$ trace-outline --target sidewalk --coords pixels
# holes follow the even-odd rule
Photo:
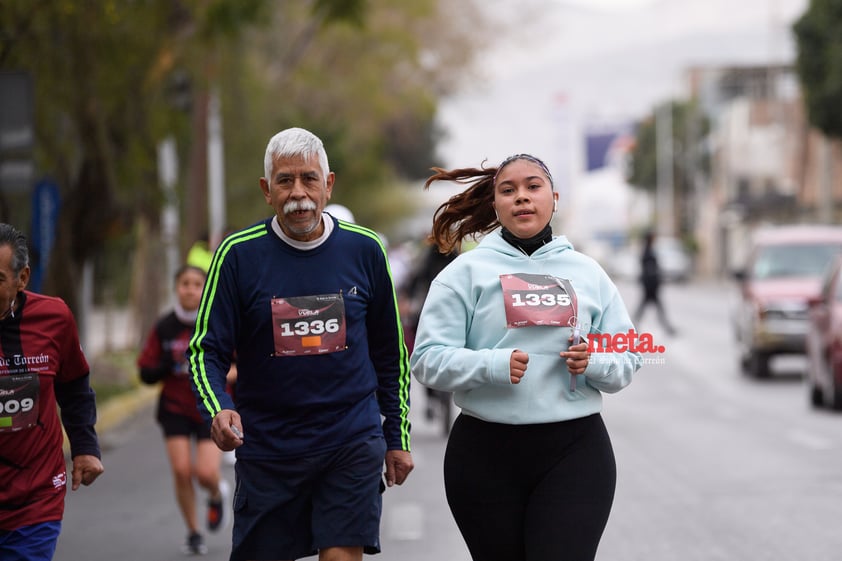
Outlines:
[[[84,325],[79,325],[80,335],[84,352],[90,364],[94,364],[95,358],[105,352],[137,348],[137,337],[135,325],[131,312],[126,308],[95,308],[89,314]],[[153,404],[159,394],[160,388],[156,385],[142,385],[132,391],[111,398],[104,403],[98,403],[96,429],[101,439],[104,434],[118,427],[125,421]],[[92,370],[92,375],[97,375]]]
[[[106,351],[126,349],[137,346],[138,338],[136,324],[129,308],[113,307],[111,308],[93,308],[88,314],[83,323],[79,323],[79,332],[84,352],[89,359],[93,358]]]

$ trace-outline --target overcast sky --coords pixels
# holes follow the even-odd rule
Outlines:
[[[600,121],[635,120],[645,116],[654,106],[671,98],[686,97],[684,72],[690,65],[751,64],[792,61],[795,53],[790,24],[808,7],[808,0],[522,0],[485,0],[484,5],[499,23],[491,46],[483,51],[477,62],[479,77],[458,94],[442,103],[439,119],[448,136],[439,153],[447,166],[479,165],[486,158],[494,164],[513,153],[530,152],[544,158],[552,169],[562,172],[580,162],[580,130]]]

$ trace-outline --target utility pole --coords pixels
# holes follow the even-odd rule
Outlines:
[[[178,174],[178,161],[175,140],[173,136],[169,136],[158,144],[158,167],[159,179],[164,195],[165,202],[161,214],[161,236],[165,254],[165,264],[167,273],[165,279],[173,279],[180,260],[179,239],[179,217],[177,195],[175,190]],[[170,287],[169,282],[164,285]]]
[[[224,152],[220,96],[216,87],[210,95],[208,111],[208,142],[207,146],[208,154],[207,162],[208,168],[208,180],[209,246],[212,250],[221,242],[226,226],[224,172]]]
[[[184,244],[184,255],[188,251],[192,244],[201,238],[210,234],[206,217],[208,186],[208,152],[209,94],[203,89],[198,89],[193,97],[192,110],[192,135],[191,150],[189,158],[188,177],[184,209],[184,234],[186,239],[181,240]]]
[[[674,236],[674,194],[673,163],[672,102],[670,101],[659,107],[656,111],[656,143],[657,173],[656,206],[657,230],[660,236]]]
[[[828,137],[822,134],[819,144],[819,156],[818,160],[820,168],[819,173],[817,202],[818,212],[817,221],[822,224],[833,224],[834,213],[833,172],[833,145],[832,140]]]

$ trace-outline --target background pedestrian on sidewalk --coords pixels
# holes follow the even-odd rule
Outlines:
[[[64,512],[67,477],[63,445],[62,424],[70,443],[72,461],[71,488],[92,484],[104,471],[95,427],[96,419],[95,394],[89,383],[89,366],[81,349],[76,323],[71,311],[62,300],[25,290],[30,277],[29,257],[26,238],[10,224],[0,223],[0,554],[3,561],[49,561],[54,554]]]
[[[183,549],[186,554],[203,554],[207,551],[203,537],[199,531],[194,480],[208,493],[207,508],[207,528],[211,531],[219,530],[225,518],[225,506],[228,501],[228,485],[221,475],[221,451],[210,438],[210,423],[201,416],[189,377],[185,353],[195,328],[196,316],[206,278],[204,269],[191,265],[183,265],[175,275],[176,302],[173,309],[160,318],[148,335],[137,361],[141,379],[148,384],[162,383],[156,416],[162,429],[174,481],[176,500],[187,528],[188,534]],[[191,450],[191,438],[196,440],[195,458]]]

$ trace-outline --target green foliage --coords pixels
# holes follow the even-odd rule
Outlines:
[[[220,55],[227,159],[228,216],[232,227],[242,227],[269,213],[256,184],[263,171],[263,158],[266,142],[277,131],[290,126],[303,126],[323,138],[337,182],[333,200],[351,208],[360,222],[382,230],[409,208],[396,202],[385,212],[369,212],[374,200],[389,199],[397,181],[427,177],[430,167],[438,163],[435,148],[440,135],[434,123],[438,96],[462,80],[461,71],[468,59],[459,59],[450,53],[451,26],[460,19],[441,21],[434,1],[371,0],[367,4],[365,25],[316,26],[300,3],[283,3],[266,29],[253,32],[248,43]],[[427,66],[430,56],[453,66]]]
[[[91,377],[91,383],[97,395],[97,399],[100,403],[112,397],[134,389],[141,385],[138,368],[136,364],[138,349],[126,349],[117,351],[108,351],[90,359]]]
[[[161,91],[170,57],[173,34],[155,34],[148,30],[169,30],[172,2],[97,2],[67,0],[35,3],[25,0],[9,0],[0,5],[3,42],[0,53],[2,67],[28,71],[35,82],[36,168],[58,180],[63,203],[57,242],[46,289],[65,298],[74,307],[81,264],[103,252],[109,240],[129,234],[134,214],[155,215],[162,201],[156,182],[155,142],[170,128],[174,115]]]
[[[809,121],[829,137],[842,138],[842,55],[842,0],[811,0],[808,9],[793,26],[797,43],[797,55],[796,68],[804,91]]]
[[[339,21],[345,21],[360,26],[364,25],[367,8],[367,0],[355,0],[340,2],[329,0],[315,0],[315,4],[312,11],[314,15],[321,18],[327,23]]]
[[[657,150],[655,116],[651,116],[637,124],[635,135],[635,145],[631,155],[631,165],[627,179],[631,185],[647,191],[654,191],[657,184]]]
[[[693,102],[674,102],[670,105],[672,116],[673,174],[674,182],[679,192],[686,191],[693,181],[692,175],[697,171],[707,175],[710,169],[709,157],[704,148],[706,137],[710,127],[709,122],[701,114]],[[636,142],[631,157],[631,164],[627,179],[634,187],[654,193],[657,185],[657,147],[656,120],[654,115],[640,122],[635,133]]]
[[[698,188],[697,182],[710,174],[710,156],[705,147],[710,126],[708,120],[700,112],[693,102],[671,102],[670,109],[672,114],[673,182],[675,208],[673,212],[679,233],[686,234],[694,220],[689,202],[693,200],[694,191]],[[631,155],[631,162],[627,179],[632,186],[652,194],[656,193],[658,182],[658,143],[656,118],[654,115],[639,123],[635,134],[636,142]]]
[[[204,15],[199,19],[203,22],[201,35],[204,39],[212,41],[217,37],[237,37],[248,25],[256,23],[267,17],[271,3],[264,0],[213,0],[209,2],[193,3],[194,14],[198,14],[200,9],[204,9]]]
[[[436,162],[435,145],[438,135],[434,123],[437,99],[457,85],[482,29],[482,19],[471,1],[440,9],[438,0],[310,0],[299,2],[260,0],[40,0],[1,0],[0,5],[0,69],[26,70],[35,78],[36,168],[59,182],[63,204],[57,241],[44,291],[64,297],[74,310],[84,263],[95,262],[97,285],[117,281],[150,287],[146,293],[123,286],[112,292],[118,301],[133,294],[149,309],[156,309],[150,269],[160,258],[160,211],[166,199],[158,180],[157,146],[164,138],[176,138],[181,171],[175,191],[183,214],[197,206],[191,190],[201,165],[194,155],[204,147],[201,117],[208,91],[218,88],[222,103],[228,219],[232,229],[264,217],[268,211],[258,188],[266,142],[278,130],[291,126],[308,127],[324,139],[337,180],[334,201],[346,203],[367,225],[384,229],[405,210],[394,187],[404,179],[422,176]],[[144,261],[130,254],[142,246],[147,253]],[[126,263],[136,263],[130,275]]]

